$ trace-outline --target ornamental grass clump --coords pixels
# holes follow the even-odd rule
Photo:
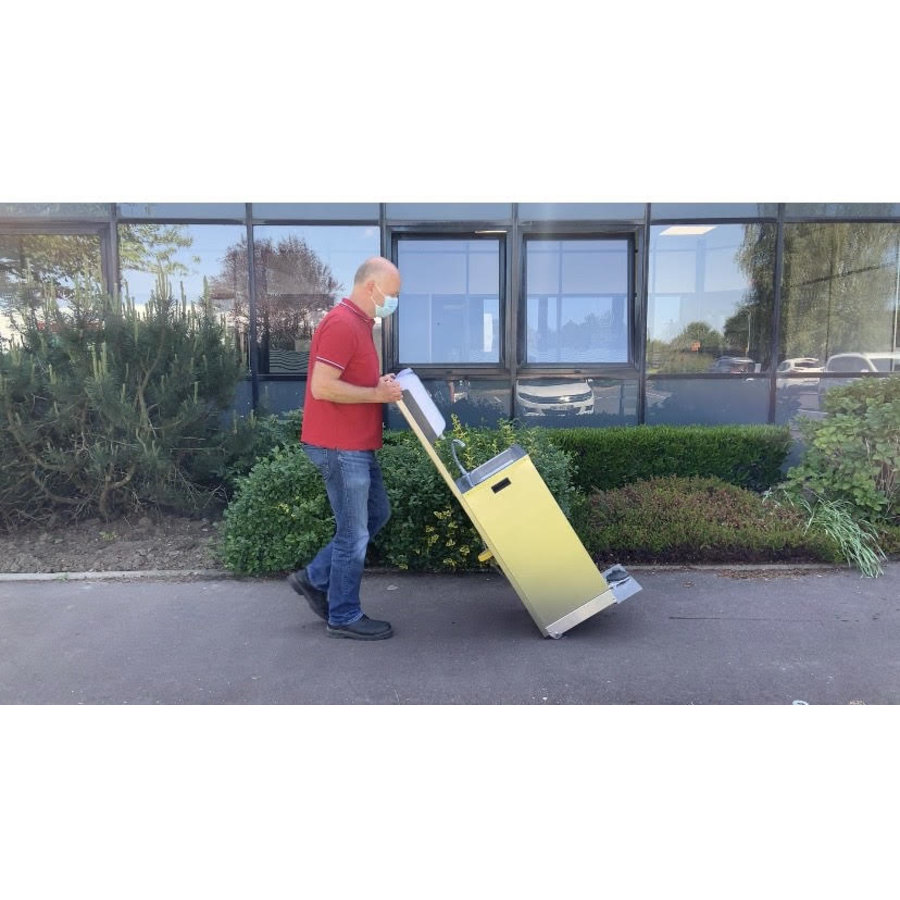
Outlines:
[[[873,525],[857,517],[851,504],[844,500],[830,500],[820,497],[810,498],[806,495],[792,495],[783,491],[772,491],[766,499],[776,505],[780,502],[801,511],[805,517],[805,530],[812,533],[821,532],[828,536],[840,549],[849,566],[856,567],[864,577],[877,577],[883,574],[882,562],[887,558],[878,541],[878,532]]]

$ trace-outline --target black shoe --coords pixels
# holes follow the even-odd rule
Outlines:
[[[305,568],[290,574],[286,579],[293,590],[305,597],[310,608],[317,616],[327,622],[328,618],[328,609],[327,594],[311,585],[306,575]]]
[[[328,625],[326,630],[329,637],[338,638],[345,638],[359,640],[380,640],[392,637],[393,631],[389,622],[370,619],[364,614],[361,619],[348,625],[338,626]]]

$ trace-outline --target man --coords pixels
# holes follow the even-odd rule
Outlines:
[[[371,619],[362,612],[359,595],[367,544],[389,519],[390,509],[375,451],[382,446],[382,404],[399,400],[403,394],[393,375],[381,376],[372,334],[375,317],[387,316],[396,309],[401,282],[400,273],[388,259],[373,256],[357,269],[351,294],[326,314],[315,332],[311,344],[301,437],[303,449],[322,475],[335,520],[335,536],[305,567],[287,577],[292,588],[305,597],[314,613],[327,622],[326,632],[330,637],[369,640],[389,639],[393,633],[390,623]]]

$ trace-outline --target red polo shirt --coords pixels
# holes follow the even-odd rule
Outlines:
[[[329,311],[316,329],[311,343],[301,436],[303,442],[331,449],[358,450],[375,450],[382,446],[382,403],[338,403],[314,398],[310,389],[313,367],[319,362],[341,369],[340,379],[350,384],[368,387],[376,386],[380,376],[378,359],[373,339],[374,320],[346,298]]]

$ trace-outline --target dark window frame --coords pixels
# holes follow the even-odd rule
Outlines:
[[[498,310],[499,318],[499,353],[497,362],[475,363],[415,363],[415,371],[424,379],[446,376],[476,378],[509,378],[507,328],[509,271],[508,273],[510,226],[506,223],[453,223],[443,225],[432,223],[427,227],[386,225],[384,231],[391,261],[402,270],[399,264],[399,246],[401,240],[468,241],[476,240],[493,241],[498,244],[499,260]],[[382,336],[384,371],[397,371],[405,365],[399,360],[399,342],[395,317],[384,319]],[[401,286],[400,298],[402,304],[404,291]]]
[[[769,343],[772,358],[768,368],[752,374],[741,374],[714,372],[698,372],[646,373],[646,361],[643,367],[647,383],[660,379],[682,380],[697,379],[751,380],[774,379],[774,370],[776,366],[775,338],[777,319],[780,314],[781,288],[778,274],[773,274],[773,320],[771,324]],[[780,256],[783,244],[782,224],[778,218],[766,216],[755,218],[708,218],[693,220],[683,218],[652,220],[648,226],[646,253],[646,262],[649,269],[652,243],[652,229],[659,227],[677,226],[681,225],[690,226],[707,224],[720,225],[769,225],[775,227],[776,257],[776,264],[774,272],[780,271]],[[650,298],[650,284],[648,275],[644,298],[648,311]]]
[[[638,361],[642,354],[638,326],[640,317],[639,274],[637,267],[637,255],[641,247],[640,233],[643,226],[597,226],[593,223],[548,223],[537,226],[533,224],[520,232],[519,243],[518,295],[516,299],[516,377],[535,377],[571,374],[630,379],[639,377]],[[568,240],[598,241],[603,240],[626,240],[628,264],[626,297],[627,337],[627,361],[611,362],[590,362],[528,363],[527,358],[527,246],[530,241],[563,241]]]

